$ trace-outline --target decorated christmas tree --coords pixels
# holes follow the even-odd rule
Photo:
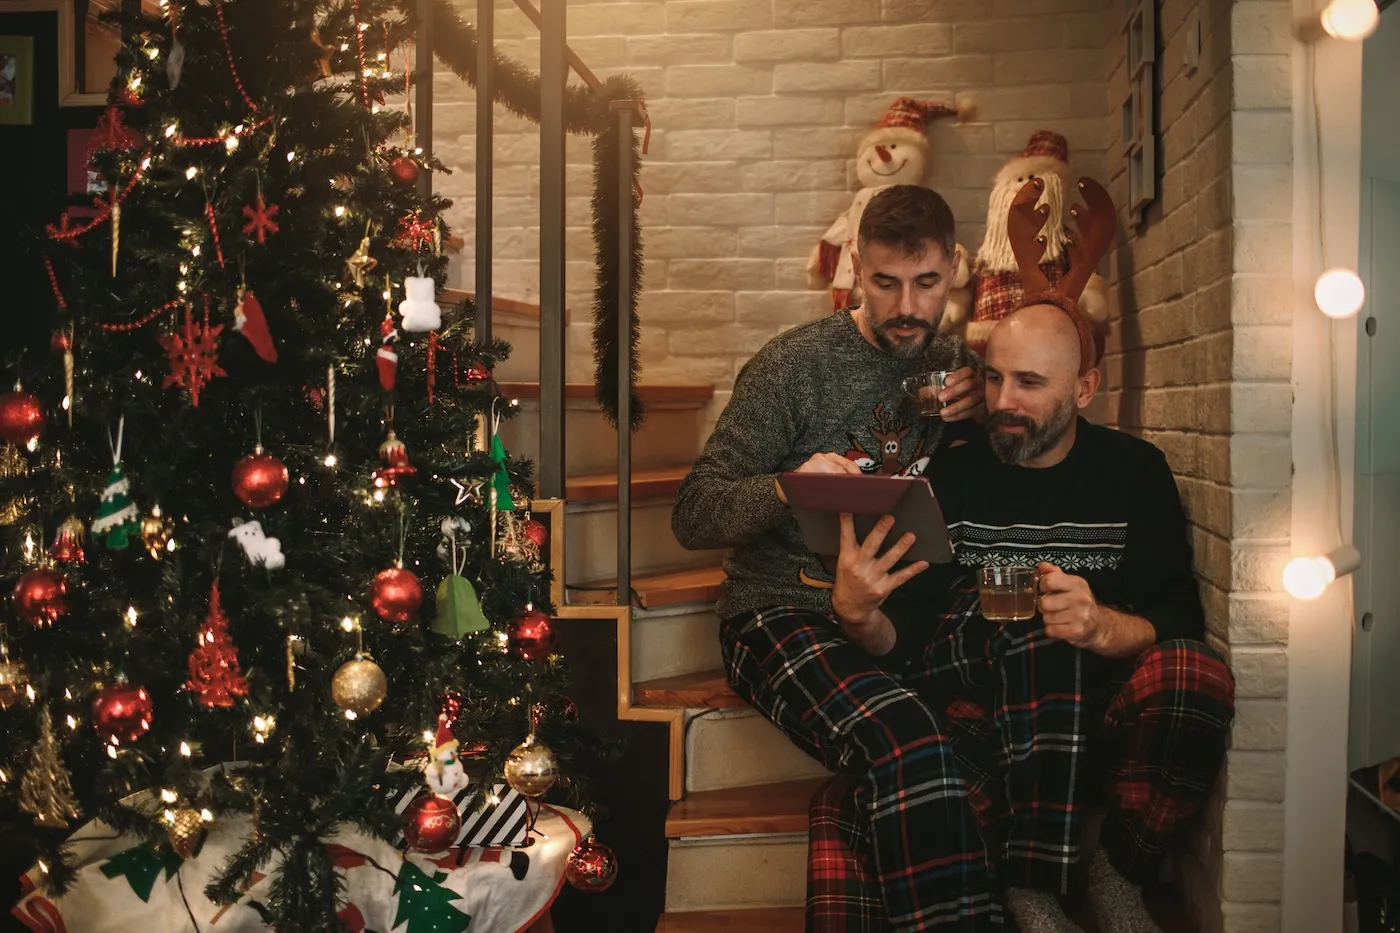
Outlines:
[[[123,18],[119,71],[88,164],[107,187],[85,211],[56,218],[41,238],[55,315],[51,343],[6,356],[0,408],[0,504],[12,519],[2,562],[10,681],[0,711],[0,787],[11,806],[21,803],[47,888],[57,896],[75,882],[66,841],[80,812],[131,840],[101,867],[146,902],[222,825],[250,827],[208,876],[207,897],[225,905],[271,876],[260,910],[276,930],[335,930],[347,923],[343,870],[366,863],[330,842],[346,826],[390,845],[436,851],[454,842],[452,803],[438,795],[407,806],[431,751],[447,748],[470,776],[470,793],[504,807],[496,788],[587,807],[587,777],[606,747],[581,733],[559,656],[551,652],[549,569],[540,563],[540,527],[521,528],[531,495],[529,463],[508,458],[489,422],[509,412],[489,375],[509,347],[475,341],[472,306],[439,307],[433,296],[446,277],[444,200],[426,195],[418,179],[444,168],[415,145],[408,91],[432,64],[412,50],[411,4],[371,0],[162,0],[160,14]],[[432,874],[377,860],[373,868],[396,876],[391,907],[416,929],[465,929],[470,919]]]

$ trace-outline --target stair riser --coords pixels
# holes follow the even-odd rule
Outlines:
[[[498,382],[526,382],[537,381],[539,377],[539,356],[540,348],[538,319],[498,312],[492,320],[493,336],[511,343],[511,355],[495,368],[493,375]]]
[[[644,428],[632,436],[631,461],[634,470],[688,463],[698,456],[700,449],[700,411],[693,406],[671,407],[658,403],[649,405]],[[617,434],[593,400],[576,399],[567,401],[565,421],[566,475],[615,474],[617,465]],[[521,399],[519,413],[500,427],[502,441],[513,455],[539,462],[539,400]]]
[[[688,723],[686,746],[686,788],[689,792],[721,789],[823,776],[829,773],[820,763],[799,749],[779,730],[751,709],[715,712]]]
[[[783,907],[800,906],[805,902],[807,842],[806,834],[764,836],[737,836],[670,840],[667,873],[666,911],[716,910],[730,908]]]
[[[709,607],[688,606],[654,610],[633,610],[631,627],[632,677],[634,682],[714,669],[722,666],[717,631],[718,619]]]
[[[615,502],[567,504],[566,531],[566,583],[573,584],[616,578],[617,507]],[[719,561],[718,551],[686,551],[675,539],[670,526],[672,501],[654,500],[634,500],[631,517],[631,572],[636,575],[713,565]]]

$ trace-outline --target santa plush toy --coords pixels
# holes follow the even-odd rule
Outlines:
[[[453,734],[450,722],[445,715],[439,717],[438,726],[430,761],[425,768],[425,782],[433,793],[449,798],[467,787],[469,780],[458,754],[458,741]]]
[[[891,105],[875,129],[865,136],[858,148],[856,175],[862,186],[845,212],[837,218],[813,249],[807,268],[813,278],[829,286],[834,310],[840,310],[858,301],[852,256],[857,248],[856,240],[863,211],[873,196],[885,188],[899,184],[922,184],[930,151],[925,125],[933,119],[949,116],[966,117],[971,108],[967,103],[956,108],[943,104],[900,98]]]
[[[982,354],[995,323],[1018,306],[1024,293],[1007,227],[1007,219],[1016,194],[1032,179],[1042,179],[1044,184],[1039,206],[1049,209],[1043,231],[1044,253],[1040,267],[1050,285],[1056,285],[1068,272],[1066,206],[1075,202],[1068,175],[1068,143],[1062,135],[1046,130],[1033,132],[1025,149],[996,174],[990,196],[984,240],[970,266],[964,263],[956,270],[940,330],[962,336],[975,351]],[[1108,305],[1106,284],[1100,276],[1093,274],[1078,299],[1079,311],[1089,320],[1101,351],[1107,325]]]

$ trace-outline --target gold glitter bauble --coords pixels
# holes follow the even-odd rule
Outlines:
[[[140,528],[140,534],[142,541],[151,557],[157,559],[163,557],[174,532],[175,524],[170,516],[162,514],[157,506],[152,513],[141,521]]]
[[[8,443],[2,443],[0,447],[0,478],[8,478],[28,475],[28,462],[18,448]],[[0,503],[0,526],[16,525],[24,516],[27,510],[28,502],[24,496],[20,496]]]
[[[532,736],[509,753],[504,766],[504,774],[510,787],[527,797],[541,797],[556,783],[559,775],[558,764],[553,752],[547,745]]]
[[[199,811],[191,808],[182,808],[174,812],[174,818],[168,828],[168,836],[172,849],[183,859],[189,859],[198,851],[205,834],[205,827]]]
[[[0,709],[4,709],[13,703],[25,697],[29,679],[25,665],[21,662],[5,659],[0,659]]]
[[[382,669],[372,660],[361,656],[342,665],[334,674],[331,687],[333,700],[341,709],[360,715],[365,715],[375,710],[381,705],[387,694],[387,679]]]

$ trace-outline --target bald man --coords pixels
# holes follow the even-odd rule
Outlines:
[[[982,824],[982,839],[1011,916],[1023,933],[1079,933],[1055,898],[1087,880],[1090,905],[1102,933],[1159,933],[1141,900],[1140,884],[1157,879],[1176,826],[1199,809],[1219,768],[1233,711],[1233,679],[1219,656],[1203,643],[1204,621],[1183,512],[1173,476],[1160,450],[1140,438],[1092,424],[1078,416],[1100,388],[1098,368],[1080,365],[1081,339],[1071,315],[1053,304],[1027,306],[1002,320],[991,334],[986,361],[987,439],[955,448],[933,463],[929,475],[948,521],[957,557],[952,567],[934,567],[886,599],[887,580],[910,542],[898,541],[880,557],[880,531],[842,554],[833,594],[833,609],[842,620],[887,619],[892,632],[870,638],[892,644],[887,666],[907,672],[906,685],[945,709],[963,780]],[[992,622],[982,615],[976,580],[980,567],[1034,567],[1037,613],[1026,621]],[[1105,810],[1098,833],[1086,829],[1087,807]],[[930,619],[930,599],[943,610]]]

